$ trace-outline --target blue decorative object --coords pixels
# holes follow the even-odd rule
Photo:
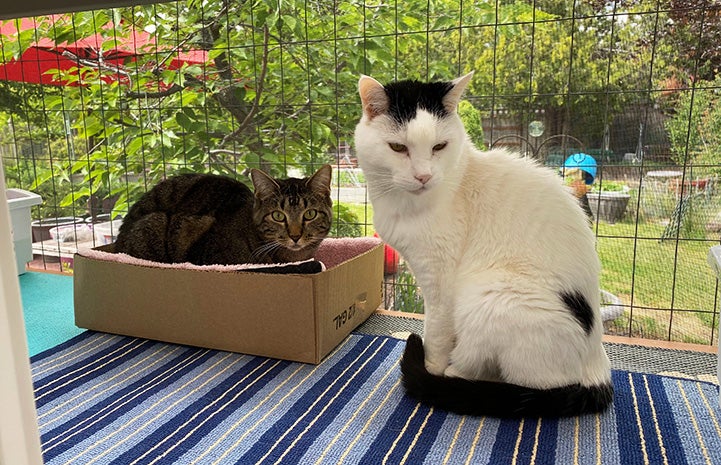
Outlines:
[[[576,168],[582,170],[586,175],[584,177],[585,183],[589,185],[593,183],[595,179],[597,171],[597,164],[595,159],[590,155],[583,153],[577,153],[569,156],[564,162],[563,169],[572,169]]]

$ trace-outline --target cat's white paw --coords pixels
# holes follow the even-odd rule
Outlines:
[[[444,375],[444,373],[448,366],[448,362],[437,361],[426,359],[425,362],[425,366],[429,373],[440,376]]]
[[[444,376],[448,377],[463,378],[464,378],[464,374],[453,365],[449,365],[444,372]]]

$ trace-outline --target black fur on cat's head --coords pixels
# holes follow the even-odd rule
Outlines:
[[[464,90],[472,77],[472,72],[451,81],[445,81],[423,82],[415,80],[404,80],[391,82],[385,85],[367,76],[362,76],[359,82],[359,91],[363,105],[364,115],[369,121],[380,115],[387,115],[399,128],[415,118],[418,110],[424,110],[439,119],[444,119],[450,114],[456,111],[458,103]]]
[[[289,256],[304,250],[315,250],[330,231],[332,221],[331,176],[331,165],[325,165],[309,178],[297,179],[299,178],[275,179],[260,170],[253,169],[250,176],[255,190],[254,197],[253,220],[259,233],[270,248],[275,248],[276,254],[285,255],[284,248]]]
[[[444,98],[454,85],[450,82],[434,82],[426,83],[414,80],[393,81],[383,87],[388,98],[388,115],[399,124],[405,123],[415,118],[418,109],[425,110],[437,117],[442,118],[448,115],[449,111],[444,104]]]

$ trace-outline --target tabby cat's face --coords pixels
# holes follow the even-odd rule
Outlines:
[[[332,202],[330,194],[331,170],[330,165],[325,165],[309,178],[298,179],[294,178],[282,179],[274,179],[259,170],[253,170],[251,176],[255,189],[254,223],[266,243],[267,251],[271,253],[281,248],[294,252],[313,251],[329,233],[332,219]]]
[[[424,196],[436,186],[443,183],[446,174],[457,164],[466,135],[461,121],[457,113],[457,105],[464,90],[471,78],[470,74],[449,82],[438,82],[398,81],[384,86],[368,76],[360,77],[359,90],[363,108],[363,117],[356,128],[355,142],[359,163],[374,194],[378,196],[390,194]]]

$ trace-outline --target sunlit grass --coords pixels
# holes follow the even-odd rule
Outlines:
[[[375,231],[372,224],[373,216],[373,208],[371,204],[343,203],[358,219],[358,221],[361,226],[362,236],[373,236]]]
[[[646,337],[669,338],[689,342],[709,342],[711,326],[715,320],[718,326],[717,291],[717,281],[706,261],[708,251],[713,243],[700,240],[659,240],[664,229],[661,224],[640,222],[637,227],[634,223],[599,224],[597,248],[602,265],[601,287],[618,296],[625,304],[634,306],[634,322],[630,323],[627,316],[616,324],[619,328],[628,327],[633,334],[635,326]]]

